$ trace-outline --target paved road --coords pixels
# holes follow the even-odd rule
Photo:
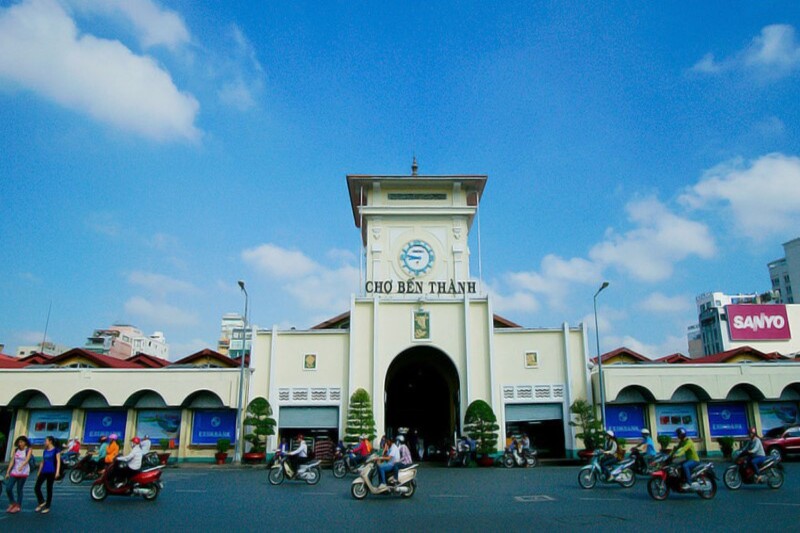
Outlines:
[[[100,504],[90,501],[87,485],[57,484],[52,513],[44,516],[33,513],[33,481],[26,484],[26,510],[16,515],[0,515],[0,531],[143,531],[253,531],[298,529],[304,531],[376,530],[380,525],[389,530],[457,531],[496,531],[502,529],[560,531],[586,530],[617,531],[649,530],[668,531],[698,530],[715,531],[774,528],[795,531],[800,508],[800,463],[786,464],[787,482],[781,490],[772,491],[763,486],[745,487],[734,493],[721,486],[716,499],[706,502],[693,495],[673,495],[665,502],[654,502],[647,494],[644,477],[631,490],[609,485],[587,491],[577,487],[577,467],[541,467],[529,470],[421,468],[418,493],[411,499],[369,496],[363,501],[354,501],[349,494],[350,477],[338,481],[326,470],[320,483],[314,487],[292,482],[276,487],[268,485],[265,469],[203,468],[175,468],[164,471],[165,489],[159,499],[151,504],[139,498],[111,498]]]

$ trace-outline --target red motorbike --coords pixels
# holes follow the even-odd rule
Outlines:
[[[672,464],[671,460],[667,460],[660,469],[653,472],[647,488],[650,496],[657,501],[665,500],[671,491],[677,493],[696,493],[701,499],[713,499],[717,491],[717,483],[714,468],[712,462],[700,462],[692,469],[689,481],[684,479],[680,465]]]
[[[126,479],[121,479],[125,472],[120,470],[119,461],[108,466],[102,476],[93,483],[90,491],[91,497],[94,501],[103,501],[108,495],[119,496],[127,496],[142,495],[146,501],[152,501],[156,499],[163,488],[163,483],[160,479],[164,465],[147,466],[151,461],[143,461],[143,469],[135,473]]]

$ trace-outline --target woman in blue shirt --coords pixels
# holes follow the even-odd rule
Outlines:
[[[61,465],[61,460],[60,455],[55,445],[55,439],[52,435],[45,438],[45,444],[42,461],[40,465],[34,490],[38,501],[38,505],[35,509],[36,512],[49,513],[52,497],[53,484],[56,478],[60,477]],[[47,496],[46,501],[43,496],[41,487],[47,481]]]

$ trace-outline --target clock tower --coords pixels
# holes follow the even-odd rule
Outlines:
[[[470,280],[468,235],[478,208],[487,178],[485,175],[417,175],[415,159],[411,175],[348,175],[347,179],[355,225],[360,229],[365,255],[365,272],[362,289],[368,294],[382,294],[401,297],[405,296],[460,297],[477,292],[475,280]]]

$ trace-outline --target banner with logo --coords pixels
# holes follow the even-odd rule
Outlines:
[[[699,435],[697,413],[697,408],[696,404],[659,404],[655,406],[656,418],[656,426],[658,435],[667,434],[673,436],[678,428],[682,427],[686,430],[688,437],[696,437]]]
[[[746,405],[743,403],[713,403],[708,405],[707,409],[710,428],[710,434],[713,437],[730,436],[746,436],[748,432],[748,420],[746,410]]]
[[[759,407],[762,429],[762,434],[770,430],[780,427],[800,424],[800,413],[796,402],[760,402]]]
[[[102,411],[87,411],[86,414],[83,440],[83,444],[99,444],[101,436],[107,436],[115,432],[119,437],[120,442],[124,442],[127,419],[127,410],[120,410],[108,411],[104,410]]]
[[[760,340],[791,340],[791,334],[787,315],[786,306],[781,304],[761,305],[727,305],[726,310],[731,340],[737,341]]]
[[[216,444],[218,440],[223,438],[229,439],[231,443],[235,442],[236,410],[195,410],[193,418],[191,443],[194,445],[211,445]]]
[[[168,409],[153,409],[151,410],[139,410],[137,421],[137,436],[143,437],[144,435],[148,435],[153,443],[157,446],[160,439],[167,439],[173,441],[176,445],[179,441],[181,421],[181,411]]]
[[[641,404],[631,404],[627,405],[606,405],[606,429],[612,429],[617,437],[630,438],[637,438],[641,437],[641,429],[645,427],[645,406]]]
[[[35,445],[43,445],[46,437],[51,436],[66,443],[70,437],[70,429],[72,417],[72,410],[30,410],[29,426],[27,436],[31,443]]]

